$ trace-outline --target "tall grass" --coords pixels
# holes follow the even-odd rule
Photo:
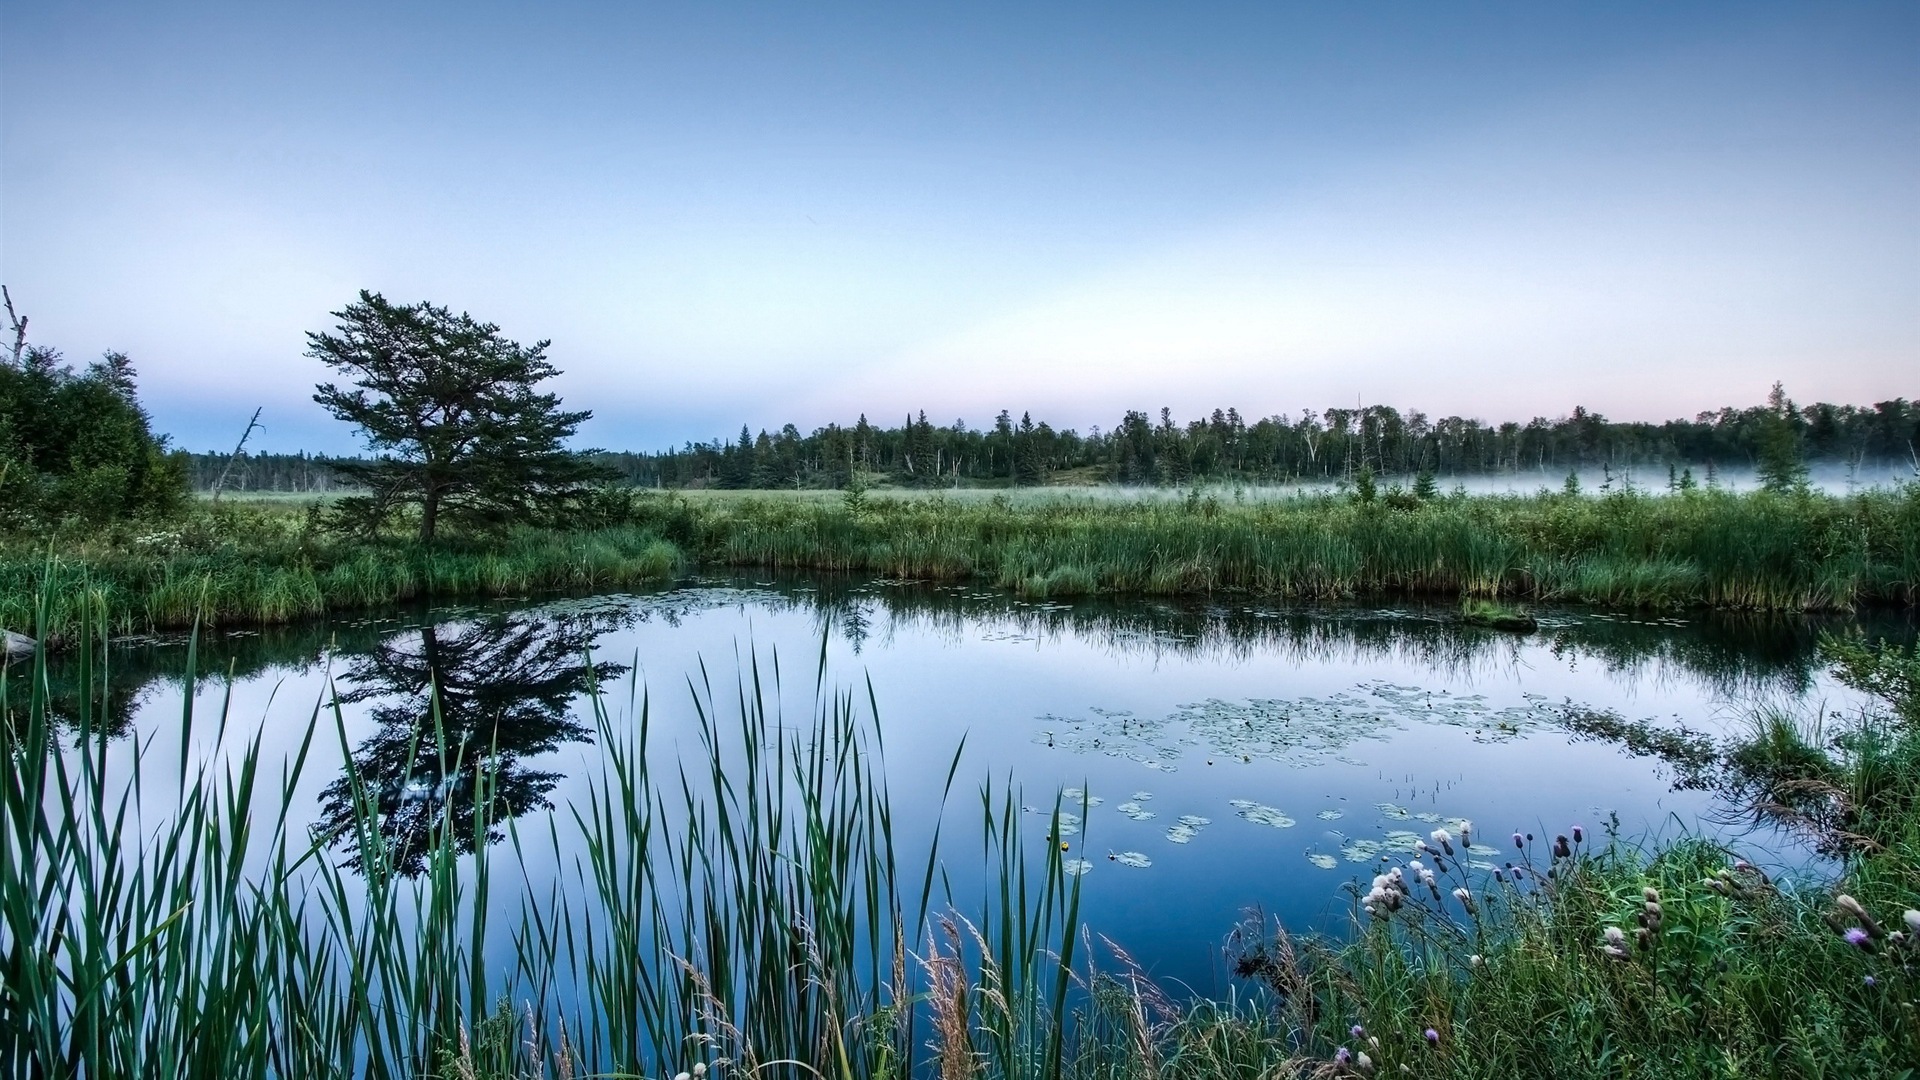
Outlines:
[[[783,716],[779,660],[746,659],[730,699],[716,694],[703,672],[695,688],[698,746],[684,758],[659,743],[637,686],[631,723],[616,723],[599,691],[592,698],[604,767],[589,795],[530,836],[508,823],[506,843],[489,849],[491,747],[450,743],[440,725],[411,752],[441,758],[427,774],[474,784],[470,837],[447,801],[420,874],[397,872],[414,853],[388,849],[377,819],[378,795],[353,769],[340,710],[316,706],[290,760],[267,762],[259,731],[241,736],[226,715],[195,717],[190,685],[179,748],[132,743],[115,749],[84,707],[65,742],[49,720],[45,650],[0,677],[11,782],[0,795],[5,827],[0,857],[0,1052],[6,1076],[670,1076],[701,1064],[762,1076],[906,1076],[928,1052],[930,1018],[949,1036],[937,1051],[1006,1077],[1057,1075],[1064,1051],[1063,1003],[1075,941],[1078,886],[1054,845],[1030,857],[1017,791],[983,787],[981,829],[1001,896],[973,920],[933,913],[946,896],[937,840],[908,860],[897,849],[872,698],[829,686],[823,644],[809,717]],[[355,804],[349,861],[330,845],[341,838],[292,828],[315,739],[339,739]],[[925,995],[964,952],[971,990],[930,1001]],[[558,877],[536,881],[529,865],[557,865]]]
[[[522,531],[489,541],[429,548],[407,543],[325,540],[300,532],[295,516],[240,510],[184,529],[63,546],[57,553],[20,542],[0,547],[0,626],[24,632],[43,614],[35,609],[43,581],[52,582],[54,598],[43,622],[47,631],[69,637],[86,623],[106,623],[118,633],[207,625],[278,624],[338,611],[382,606],[420,598],[523,596],[548,591],[591,592],[671,581],[683,562],[677,548],[642,529],[624,526],[577,532]]]
[[[960,500],[941,497],[832,501],[774,496],[702,501],[669,494],[638,499],[634,518],[703,560],[743,566],[865,572],[912,579],[984,579],[1033,598],[1109,593],[1173,594],[1230,591],[1317,600],[1419,594],[1648,607],[1704,606],[1764,610],[1837,610],[1867,603],[1913,603],[1920,578],[1920,486],[1848,496],[1693,493],[1682,496],[1477,496],[1392,505],[1316,495],[1241,504],[1209,496],[1180,502],[1099,500],[1066,496],[1045,500]]]
[[[1321,493],[1244,503],[1196,494],[1184,501],[1063,496],[1029,499],[743,497],[714,500],[644,492],[608,502],[600,524],[580,531],[528,531],[428,548],[402,542],[328,539],[288,508],[208,506],[167,527],[121,525],[99,537],[62,537],[57,559],[36,542],[16,538],[0,546],[0,627],[31,625],[37,582],[50,571],[61,581],[50,629],[67,634],[87,619],[111,618],[122,632],[184,627],[200,619],[212,624],[268,624],[422,597],[514,596],[549,590],[592,591],[668,581],[687,557],[711,565],[875,574],[913,580],[977,579],[1034,599],[1110,594],[1249,594],[1316,601],[1412,595],[1655,608],[1696,607],[1770,611],[1848,610],[1863,604],[1912,604],[1920,592],[1920,485],[1850,495],[1696,492],[1674,496],[1483,496],[1362,503]]]

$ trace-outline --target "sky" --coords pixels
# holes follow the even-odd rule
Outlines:
[[[310,400],[325,372],[304,341],[362,288],[468,311],[520,341],[547,339],[567,404],[594,410],[582,439],[602,447],[652,449],[754,429],[906,416],[984,425],[1003,407],[1065,426],[1110,428],[1127,409],[1266,415],[1366,402],[1502,421],[1590,408],[1617,419],[1661,419],[1761,401],[1776,379],[1799,401],[1920,397],[1920,5],[1827,3],[1191,4],[88,3],[0,0],[0,274],[38,341],[83,362],[110,348],[131,354],[156,425],[193,450],[230,446],[257,405],[264,408],[256,449],[351,451],[358,441]]]

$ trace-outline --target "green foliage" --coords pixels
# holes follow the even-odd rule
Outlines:
[[[1372,467],[1363,465],[1356,475],[1354,481],[1354,500],[1361,504],[1370,504],[1376,499],[1377,487]]]
[[[544,591],[586,592],[670,581],[684,561],[677,547],[627,520],[626,493],[619,493],[614,507],[602,506],[584,528],[563,532],[519,528],[484,538],[426,545],[405,541],[361,541],[316,528],[312,516],[299,509],[232,502],[198,505],[165,524],[129,523],[58,534],[58,554],[51,558],[39,539],[0,546],[0,626],[24,631],[34,625],[44,575],[53,575],[48,628],[57,635],[72,635],[87,618],[110,618],[114,633],[188,627],[197,623],[223,626],[277,624],[337,611],[382,606],[422,597],[521,596]]]
[[[1239,504],[1217,500],[1105,499],[1061,495],[1015,500],[865,495],[858,514],[839,501],[804,497],[695,497],[647,493],[635,499],[633,522],[674,542],[701,563],[797,570],[864,571],[898,578],[989,581],[1018,590],[1055,580],[1081,594],[1178,594],[1229,590],[1313,600],[1412,594],[1662,608],[1694,606],[1767,610],[1844,609],[1871,602],[1910,603],[1920,576],[1920,488],[1843,498],[1810,494],[1802,499],[1703,491],[1683,498],[1620,492],[1602,500],[1536,496],[1489,496],[1440,499],[1401,507],[1314,495]]]
[[[1788,494],[1804,490],[1807,484],[1808,472],[1804,460],[1801,431],[1806,422],[1800,412],[1786,396],[1783,385],[1777,381],[1771,389],[1766,406],[1756,417],[1756,472],[1763,489],[1778,494]]]
[[[125,354],[110,353],[80,373],[63,363],[57,350],[31,346],[18,366],[0,360],[0,523],[43,530],[64,519],[92,525],[131,518],[162,518],[177,512],[188,496],[184,459],[150,431],[149,419],[137,400],[134,371]]]
[[[591,412],[561,410],[559,397],[534,388],[559,372],[545,357],[546,340],[527,348],[500,335],[498,328],[426,303],[401,306],[363,289],[357,302],[336,313],[337,333],[309,333],[309,355],[353,380],[350,388],[321,383],[313,398],[335,416],[359,427],[376,459],[334,462],[333,469],[344,480],[367,490],[334,504],[334,519],[346,530],[370,536],[402,514],[416,509],[419,540],[431,544],[442,523],[475,530],[565,523],[591,481],[608,478],[608,471],[562,446]]]
[[[1904,475],[1913,445],[1920,444],[1920,404],[1900,397],[1868,406],[1826,404],[1797,407],[1780,394],[1769,404],[1719,410],[1659,424],[1612,421],[1578,407],[1564,417],[1490,423],[1457,415],[1436,419],[1382,405],[1304,411],[1297,416],[1244,417],[1232,407],[1180,423],[1162,408],[1157,420],[1146,411],[1128,410],[1110,429],[1081,432],[1004,410],[984,429],[960,421],[935,427],[922,412],[893,427],[832,423],[803,434],[793,423],[658,453],[609,453],[601,459],[631,483],[644,487],[821,488],[844,484],[844,463],[852,460],[904,487],[996,486],[1104,482],[1139,485],[1331,483],[1369,465],[1378,477],[1412,476],[1422,469],[1443,475],[1548,476],[1604,465],[1626,470],[1680,463],[1703,465],[1759,461],[1765,444],[1785,428],[1800,458],[1836,465],[1894,466]]]
[[[1892,709],[1904,725],[1920,730],[1920,644],[1904,650],[1892,642],[1867,643],[1847,638],[1827,638],[1822,645],[1823,656],[1833,665],[1836,677],[1845,684],[1879,699]]]
[[[1417,475],[1413,491],[1414,496],[1424,502],[1438,497],[1438,491],[1436,478],[1430,470],[1422,469]]]
[[[1474,625],[1509,631],[1530,632],[1538,628],[1538,622],[1525,608],[1506,605],[1483,599],[1470,598],[1463,603],[1461,614],[1462,621]]]

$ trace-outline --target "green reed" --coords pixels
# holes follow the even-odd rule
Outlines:
[[[703,560],[756,567],[865,572],[910,579],[984,579],[1034,598],[1110,593],[1176,594],[1232,591],[1315,600],[1422,594],[1659,608],[1689,606],[1766,610],[1842,610],[1869,603],[1912,603],[1920,576],[1920,485],[1848,496],[1693,493],[1666,497],[1630,492],[1595,498],[1562,495],[1457,497],[1365,503],[1324,494],[1239,503],[1197,494],[1183,501],[1063,496],[1016,501],[927,497],[836,501],[772,496],[712,499],[667,495],[637,499],[634,518]]]
[[[694,690],[697,746],[662,745],[636,685],[630,722],[616,722],[599,687],[591,699],[603,752],[601,772],[585,797],[530,831],[491,819],[492,747],[449,743],[436,707],[408,757],[438,757],[430,774],[473,786],[467,824],[445,802],[417,876],[378,826],[379,794],[355,771],[339,706],[313,708],[293,754],[277,767],[263,756],[263,727],[243,733],[224,705],[212,719],[195,715],[192,646],[179,747],[113,743],[85,702],[57,728],[50,712],[45,649],[0,675],[8,763],[19,780],[0,792],[5,827],[0,864],[0,1050],[4,1076],[671,1076],[701,1062],[759,1076],[906,1076],[927,1053],[929,1017],[964,1011],[959,1052],[1004,1077],[1057,1075],[1064,1048],[1065,993],[1077,928],[1078,886],[1050,841],[1044,859],[1028,858],[1017,792],[983,789],[985,850],[1001,899],[974,922],[937,912],[952,903],[937,839],[907,860],[897,848],[873,698],[828,684],[824,640],[808,715],[784,714],[779,657],[744,657],[730,701],[701,673]],[[353,802],[350,825],[328,836],[292,827],[315,740],[339,741]],[[929,1003],[927,985],[951,964],[957,945],[972,976],[968,994]],[[105,687],[109,652],[96,632],[79,680]],[[939,803],[945,806],[960,759],[957,749]],[[536,880],[533,864],[550,862],[560,874]]]
[[[612,527],[580,532],[521,531],[483,543],[433,548],[394,542],[318,541],[264,528],[239,529],[234,536],[162,534],[154,543],[79,544],[63,547],[57,555],[36,547],[0,548],[0,625],[23,633],[42,615],[35,608],[43,580],[52,580],[54,600],[44,616],[47,630],[70,636],[86,623],[108,620],[115,631],[144,631],[192,626],[278,624],[340,611],[388,605],[423,598],[518,596],[551,591],[588,592],[664,583],[679,573],[682,559],[676,547],[639,528]]]

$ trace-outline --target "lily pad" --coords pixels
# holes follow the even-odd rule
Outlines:
[[[1239,807],[1237,815],[1253,823],[1280,828],[1291,828],[1297,823],[1278,808],[1258,804]],[[1236,804],[1242,801],[1236,799]]]

